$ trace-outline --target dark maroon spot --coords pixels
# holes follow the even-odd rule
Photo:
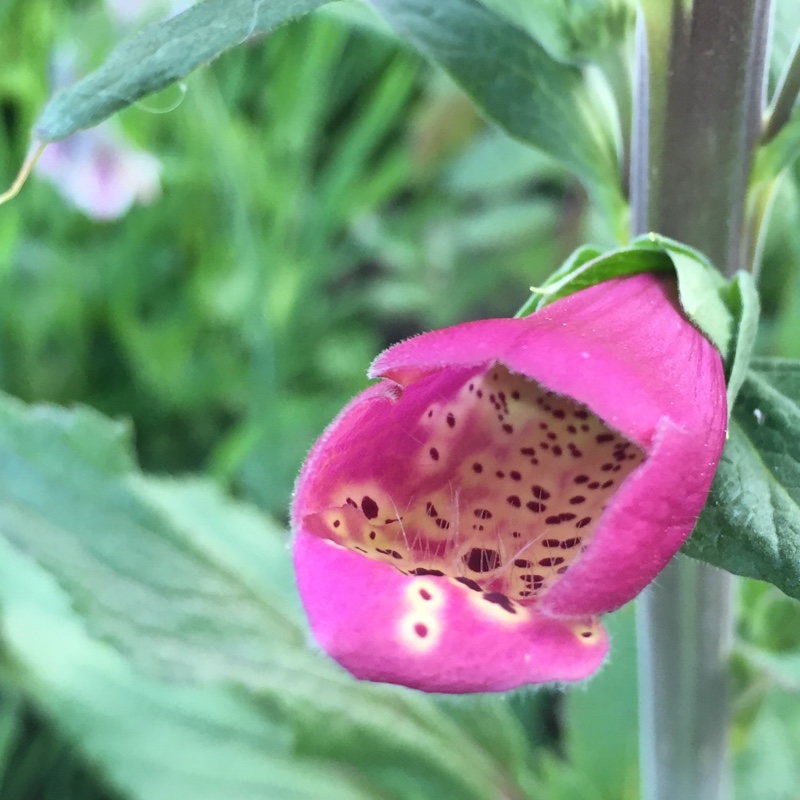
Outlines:
[[[534,497],[538,499],[546,500],[550,498],[550,493],[545,489],[539,485],[533,485],[531,490]]]
[[[553,515],[546,518],[546,524],[555,525],[560,524],[562,520],[560,515]]]
[[[339,519],[333,521],[333,527],[335,528],[339,528],[341,523]]]
[[[439,460],[439,452],[437,448],[433,447],[429,449],[430,457],[435,461]]]
[[[480,519],[489,519],[493,517],[492,512],[487,509],[481,508],[476,508],[474,511],[474,516]]]
[[[553,416],[559,420],[563,420],[566,416],[564,411],[559,409],[557,409],[553,411]]]
[[[444,573],[440,570],[424,568],[425,567],[413,568],[415,569],[410,570],[410,574],[421,576],[444,576]]]
[[[592,517],[584,517],[576,523],[575,527],[577,528],[581,528],[585,527],[592,521]]]
[[[474,388],[474,384],[472,383],[470,383],[468,387],[469,391],[473,391]]]
[[[374,531],[370,531],[369,533],[369,537],[372,541],[373,540],[376,538],[376,532]]]
[[[535,449],[531,447],[525,447],[520,450],[520,453],[527,456],[531,456],[535,455]]]
[[[529,460],[532,465],[538,465],[539,463],[538,459],[536,458],[533,458]]]
[[[354,549],[363,553],[368,553],[368,550],[359,546],[355,546],[355,548]]]
[[[545,450],[549,450],[550,446],[547,442],[541,442],[540,444],[541,448]]]
[[[478,462],[474,462],[472,466],[473,471],[478,474],[482,473],[483,469],[482,465]]]
[[[516,391],[512,391],[511,396],[514,400],[519,400],[520,398],[520,394],[519,392],[515,390]]]
[[[433,517],[437,517],[438,513],[435,507],[432,502],[426,502],[426,512],[428,516]]]
[[[540,422],[539,425],[540,429],[543,430],[547,430],[549,426],[548,425],[546,422]]]
[[[476,395],[479,399],[483,397],[483,391],[479,389],[476,391]]]
[[[497,478],[503,478],[505,477],[505,473],[503,471],[499,470],[495,472]]]
[[[576,518],[576,514],[567,512],[568,513],[561,513],[559,516],[562,522],[565,521],[570,521]]]
[[[378,516],[379,508],[375,500],[368,496],[364,496],[361,501],[361,509],[364,515],[368,519],[374,519]]]
[[[533,587],[534,588],[541,588],[545,581],[545,577],[535,574],[531,576],[530,575]]]
[[[512,495],[507,498],[507,502],[511,505],[516,508],[521,508],[521,500],[517,495]]]
[[[432,596],[428,590],[423,588],[424,589],[420,589],[419,594],[422,599],[428,601],[432,599]]]
[[[589,415],[587,411],[582,409],[580,409],[574,413],[574,416],[579,419],[584,420],[588,419]]]
[[[561,545],[561,540],[554,538],[549,538],[542,541],[542,546],[548,548],[559,548]]]
[[[515,538],[521,538],[522,535],[521,532],[517,531],[513,531],[512,533],[512,537]]]
[[[543,513],[546,509],[546,505],[539,502],[531,501],[526,503],[526,507],[531,511],[535,513]]]
[[[448,530],[450,528],[450,524],[447,520],[440,518],[435,519],[435,523],[440,529],[444,530]]]
[[[498,605],[509,613],[516,614],[516,610],[513,605],[512,601],[504,594],[497,592],[492,592],[484,595],[484,600]]]
[[[548,567],[557,566],[564,563],[565,559],[562,557],[546,557],[538,561],[538,565]]]
[[[492,376],[493,380],[498,380],[498,374],[496,371]]]
[[[612,471],[615,472],[615,473],[620,471],[621,470],[621,466],[620,465],[616,465],[613,469]]]
[[[521,477],[521,473],[515,470],[512,470],[509,474],[510,478],[515,481],[520,481],[522,476]]]
[[[515,559],[513,563],[515,566],[523,568],[529,568],[534,565],[529,560],[523,559]]]
[[[562,448],[557,445],[552,448],[552,451],[553,455],[557,456],[561,456],[563,452]]]
[[[563,541],[561,544],[561,549],[570,549],[575,547],[581,543],[582,539],[579,537],[573,537]]]
[[[470,570],[474,572],[487,572],[495,569],[499,566],[500,560],[500,555],[497,551],[484,548],[472,548],[462,559],[463,561]]]
[[[589,426],[586,424],[582,424],[581,426],[581,430],[584,432],[588,432],[589,430]]]
[[[556,571],[559,575],[563,574],[567,571],[569,567],[567,566],[561,566],[563,567],[559,567]]]
[[[571,425],[568,425],[567,429],[569,433],[575,434],[577,433],[577,429],[574,425],[570,424]]]
[[[568,445],[571,455],[575,458],[579,458],[583,456],[583,452],[576,447],[572,444]]]
[[[590,480],[588,476],[581,474],[583,475],[579,475],[574,479],[574,483],[578,484],[582,484],[587,482]]]
[[[611,441],[615,438],[613,434],[609,433],[599,434],[596,437],[596,443],[601,444],[606,443]]]
[[[346,500],[346,503],[351,506],[355,508],[358,508],[358,504],[352,498],[348,497]]]
[[[503,431],[509,434],[513,433],[514,430],[512,425],[511,425],[507,423],[502,426]]]
[[[583,496],[577,495],[570,498],[569,503],[572,505],[577,505],[583,503],[587,499]]]
[[[605,489],[610,487],[614,485],[614,483],[613,479],[612,479],[605,481],[601,486],[601,488]]]
[[[395,559],[399,560],[403,558],[401,554],[395,550],[390,549],[386,549],[376,548],[376,552],[383,554],[388,555]]]
[[[433,414],[433,411],[431,410],[429,410],[427,414],[428,419],[429,418],[432,418]]]
[[[592,636],[592,632],[590,631],[585,631],[581,633],[581,637],[585,638],[589,638]]]
[[[446,417],[446,422],[449,427],[452,428],[454,427],[456,422],[455,417],[452,413],[448,413]]]
[[[587,488],[593,490],[599,488],[600,484],[598,481],[592,481],[592,482],[588,484]]]
[[[414,631],[419,637],[423,638],[427,637],[428,633],[428,628],[425,624],[421,623],[416,623],[414,627]]]
[[[532,591],[528,590],[524,590],[519,592],[519,596],[522,597],[530,597],[533,593]]]
[[[608,463],[603,464],[601,468],[602,471],[606,472],[611,470],[614,466],[614,464],[610,462],[606,462]]]
[[[464,585],[470,589],[474,591],[483,592],[482,587],[475,581],[471,579],[464,577],[457,577],[456,581]]]
[[[550,432],[547,434],[547,438],[551,441],[553,441],[557,439],[557,434],[553,433],[554,432]]]

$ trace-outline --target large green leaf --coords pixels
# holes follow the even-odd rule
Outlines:
[[[445,68],[488,116],[514,137],[539,148],[573,170],[613,221],[618,234],[623,235],[625,224],[625,205],[609,104],[602,103],[583,70],[557,61],[542,47],[520,29],[476,0],[369,0],[397,32],[433,61]]]
[[[432,787],[441,795],[468,798],[523,797],[530,776],[515,747],[499,748],[505,759],[463,729],[429,697],[409,690],[359,683],[311,648],[297,606],[284,534],[258,514],[226,499],[207,482],[154,481],[139,474],[129,456],[126,429],[84,409],[31,408],[0,395],[0,629],[7,654],[7,676],[44,710],[113,784],[136,798],[213,797],[373,797],[377,787],[401,797],[421,797]],[[518,732],[502,714],[492,722],[490,704],[486,719],[514,742]]]
[[[770,582],[792,597],[800,598],[800,440],[797,435],[800,425],[800,361],[776,360],[755,360],[741,389],[730,424],[728,441],[705,508],[691,537],[684,547],[685,553],[738,574]]]
[[[97,70],[73,86],[56,95],[45,107],[35,127],[35,134],[43,143],[65,138],[79,129],[91,127],[147,95],[157,91],[184,77],[199,66],[217,57],[223,52],[255,35],[268,33],[286,22],[309,12],[324,4],[327,0],[202,0],[181,14],[166,21],[151,24],[130,39],[119,44]]]

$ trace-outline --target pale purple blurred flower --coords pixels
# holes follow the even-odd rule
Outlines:
[[[36,165],[35,174],[51,183],[68,203],[92,218],[100,220],[114,220],[126,214],[134,203],[149,203],[160,195],[161,162],[155,156],[137,147],[127,139],[115,121],[107,121],[94,128],[78,132],[66,139],[48,145]],[[64,42],[55,48],[50,61],[50,77],[53,88],[58,90],[78,80],[82,72],[81,56],[76,44]],[[120,5],[134,6],[155,5],[152,1],[148,3],[115,0]]]
[[[37,174],[52,183],[66,201],[90,217],[101,220],[111,220],[124,216],[134,203],[150,203],[160,194],[160,181],[161,163],[155,156],[134,146],[110,123],[104,123],[96,128],[78,133],[63,141],[53,143],[46,148],[36,167]]]

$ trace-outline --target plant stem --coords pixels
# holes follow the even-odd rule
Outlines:
[[[639,82],[647,74],[647,87],[640,87],[635,96],[631,186],[633,234],[654,230],[702,250],[726,275],[750,266],[743,220],[754,145],[761,125],[769,0],[727,0],[723,9],[718,0],[643,0],[643,27],[639,36]],[[678,556],[643,595],[637,608],[640,675],[640,740],[643,800],[729,800],[731,787],[728,756],[728,708],[727,669],[733,629],[732,576],[707,565]]]

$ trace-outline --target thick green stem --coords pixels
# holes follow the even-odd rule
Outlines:
[[[745,203],[753,150],[761,122],[769,0],[696,0],[642,0],[644,28],[639,37],[639,74],[648,76],[647,85],[636,92],[631,179],[633,234],[655,231],[699,248],[726,274],[750,267],[744,222]],[[727,663],[732,637],[732,576],[703,564],[678,556],[639,600],[640,724],[643,800],[728,800],[731,796],[727,743],[728,727]]]

